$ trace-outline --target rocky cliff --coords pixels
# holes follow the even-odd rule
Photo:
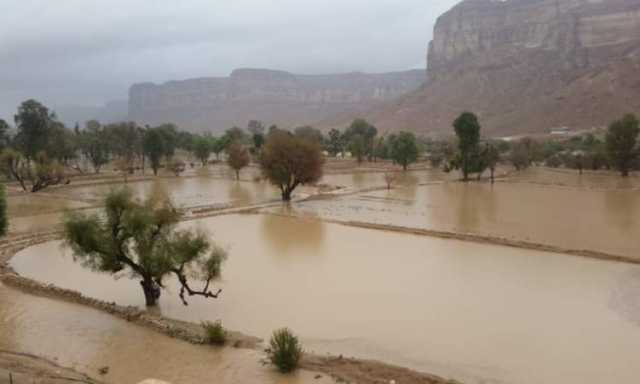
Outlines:
[[[172,121],[187,130],[220,132],[234,125],[245,127],[249,120],[255,119],[285,127],[320,123],[324,120],[339,115],[357,114],[416,89],[426,80],[426,73],[422,70],[380,74],[353,73],[334,75],[295,75],[287,72],[258,69],[238,69],[227,78],[205,78],[170,82],[160,85],[148,83],[132,85],[129,94],[129,118],[140,123],[153,124]]]
[[[640,112],[640,0],[465,0],[438,19],[428,54],[428,82],[425,87],[404,97],[402,101],[371,112],[370,118],[383,128],[394,129],[407,128],[422,132],[449,132],[451,122],[457,114],[469,109],[479,115],[486,131],[495,134],[528,133],[542,132],[553,127],[564,126],[579,129],[602,126],[626,112]]]

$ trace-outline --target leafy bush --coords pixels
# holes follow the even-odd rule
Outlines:
[[[203,322],[202,326],[205,332],[205,339],[207,343],[211,344],[220,345],[224,345],[226,341],[227,334],[220,320],[213,322]]]
[[[297,337],[288,329],[284,328],[279,330],[274,331],[270,341],[269,357],[272,363],[283,373],[287,373],[296,369],[303,352]]]

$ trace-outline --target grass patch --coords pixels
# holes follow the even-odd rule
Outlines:
[[[294,371],[297,367],[303,352],[297,337],[287,328],[284,328],[279,330],[274,331],[270,341],[269,358],[274,365],[278,368],[280,372],[285,373]]]
[[[227,337],[227,333],[223,326],[221,321],[219,320],[215,322],[202,322],[201,324],[204,330],[205,334],[205,341],[210,344],[217,345],[224,345],[226,341]]]

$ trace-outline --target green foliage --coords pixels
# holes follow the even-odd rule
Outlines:
[[[345,142],[349,143],[350,150],[353,154],[355,149],[356,154],[353,155],[358,158],[358,162],[361,162],[363,157],[367,156],[370,161],[373,157],[374,145],[374,140],[377,134],[377,128],[365,120],[363,119],[355,119],[345,131],[343,138]]]
[[[50,160],[46,154],[42,152],[36,155],[32,162],[30,161],[19,152],[11,148],[6,148],[0,155],[0,169],[8,179],[15,180],[20,184],[24,191],[37,192],[53,185],[58,184],[65,180],[64,168],[55,160]]]
[[[405,171],[409,165],[417,161],[418,157],[418,147],[415,135],[409,132],[400,132],[395,139],[390,141],[390,158],[402,166]]]
[[[210,156],[213,150],[215,143],[215,138],[204,136],[200,136],[198,135],[193,137],[193,145],[192,145],[195,156],[201,161],[203,167],[207,165]]]
[[[110,150],[109,145],[109,139],[107,133],[98,121],[93,120],[86,123],[85,129],[79,133],[79,147],[82,152],[91,162],[94,168],[95,173],[99,173],[102,166],[108,163]]]
[[[293,135],[285,131],[274,130],[269,135],[260,157],[260,164],[263,174],[269,181],[280,189],[283,200],[289,201],[292,193],[298,185],[316,182],[322,177],[324,160],[319,145]]]
[[[326,145],[327,150],[331,156],[335,156],[339,153],[344,152],[344,143],[342,135],[339,130],[334,128],[330,130],[328,137]]]
[[[202,322],[201,325],[204,331],[205,335],[205,340],[208,344],[219,345],[224,345],[226,341],[227,337],[227,333],[223,326],[221,321],[220,320],[213,322]]]
[[[15,117],[17,132],[15,139],[16,146],[26,157],[30,159],[35,157],[37,153],[45,152],[48,148],[53,127],[54,122],[56,122],[56,117],[54,113],[49,112],[47,107],[35,100],[31,99],[24,102],[18,107],[18,111]]]
[[[297,337],[288,329],[284,328],[279,330],[274,331],[270,341],[270,348],[268,354],[271,362],[283,373],[288,373],[294,371],[298,365],[303,353],[302,349]]]
[[[352,136],[349,142],[349,149],[352,155],[356,158],[358,163],[362,163],[367,151],[366,144],[366,140],[364,136],[360,134],[357,134]]]
[[[214,293],[209,290],[211,280],[219,277],[221,264],[226,259],[226,252],[220,248],[212,245],[204,234],[176,230],[181,214],[167,201],[161,201],[151,198],[142,203],[135,202],[129,189],[113,190],[107,197],[103,215],[87,215],[80,213],[71,213],[66,216],[64,222],[64,237],[68,246],[72,249],[75,259],[84,266],[93,270],[108,273],[115,273],[127,269],[132,277],[141,279],[141,284],[147,305],[155,305],[168,275],[175,275],[180,283],[180,297],[186,306],[185,293],[190,296],[217,297],[220,291]],[[195,291],[189,284],[188,276],[204,281],[204,289]]]
[[[6,197],[6,191],[4,185],[0,185],[0,237],[5,236],[7,232],[8,228],[7,202]]]
[[[640,124],[635,115],[630,114],[625,116],[621,119],[614,122],[609,126],[605,139],[607,152],[612,164],[624,177],[628,176],[630,170],[633,163],[638,158],[638,152],[636,148],[637,140],[640,133]]]
[[[475,166],[472,161],[473,157],[477,155],[479,151],[478,148],[480,136],[480,125],[476,116],[472,113],[464,112],[455,120],[453,124],[455,132],[458,138],[458,147],[460,159],[459,166],[462,171],[464,181],[468,180],[468,176],[472,171]]]
[[[11,141],[10,130],[9,124],[4,120],[0,118],[0,150],[1,150],[9,146]]]

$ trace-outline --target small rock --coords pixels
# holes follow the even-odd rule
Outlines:
[[[314,376],[314,379],[318,380],[318,379],[322,378],[322,375],[318,374]]]
[[[106,366],[99,368],[99,370],[98,371],[100,375],[106,375],[109,371],[109,367],[107,366]]]

